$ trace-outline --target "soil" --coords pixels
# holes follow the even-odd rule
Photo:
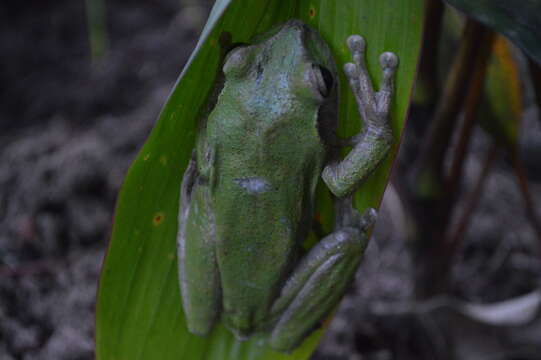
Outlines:
[[[106,19],[109,48],[102,58],[92,59],[86,22],[85,3],[66,0],[51,2],[33,0],[24,2],[3,2],[0,6],[0,50],[2,54],[0,128],[0,359],[92,359],[94,355],[94,317],[97,283],[111,227],[115,199],[127,168],[148,134],[167,96],[196,42],[211,6],[211,0],[155,0],[144,2],[132,0],[106,2]],[[381,311],[385,304],[410,301],[412,297],[411,264],[405,239],[408,226],[407,213],[392,188],[387,191],[379,222],[354,286],[338,311],[313,359],[441,359],[433,354],[439,350],[432,345],[433,329],[412,312]],[[457,260],[452,285],[452,295],[465,301],[496,302],[524,294],[538,287],[541,273],[539,242],[525,216],[523,204],[509,162],[501,155],[490,177],[480,204]],[[538,166],[540,125],[536,120],[535,109],[531,109],[527,119],[529,141],[524,147],[531,179],[540,179]],[[479,132],[468,160],[464,189],[465,195],[473,187],[490,141]],[[446,317],[431,324],[441,332],[451,331]],[[535,202],[541,205],[541,184],[531,181]],[[407,166],[407,154],[401,154],[401,167]]]
[[[52,2],[31,1],[23,3],[3,2],[0,11],[0,51],[2,55],[0,123],[0,304],[0,359],[92,359],[94,349],[94,317],[97,282],[110,231],[115,199],[127,168],[148,134],[175,80],[195,45],[211,6],[210,1],[182,1],[176,0],[107,2],[106,8],[109,50],[102,59],[91,60],[84,3],[65,0]]]

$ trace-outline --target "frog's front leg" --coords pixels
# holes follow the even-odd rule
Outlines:
[[[349,194],[354,191],[365,178],[378,166],[388,153],[392,144],[392,131],[389,119],[389,112],[394,86],[393,76],[398,64],[398,59],[396,55],[389,52],[383,53],[380,57],[380,62],[383,72],[383,80],[379,92],[374,92],[366,67],[364,59],[365,51],[365,41],[361,36],[353,35],[348,38],[347,42],[353,57],[353,63],[345,64],[344,69],[357,103],[359,112],[364,121],[364,128],[361,133],[351,138],[354,147],[343,160],[334,159],[324,168],[322,176],[329,188],[336,196],[341,197]]]
[[[367,242],[366,230],[375,222],[375,210],[369,209],[362,217],[351,207],[351,197],[338,200],[336,230],[321,240],[300,262],[283,288],[279,297],[272,306],[271,317],[275,322],[270,337],[270,346],[279,351],[289,351],[296,347],[314,327],[318,326],[324,319],[336,306],[346,291],[354,276],[358,267]]]

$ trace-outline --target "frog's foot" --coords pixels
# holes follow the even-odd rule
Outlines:
[[[394,53],[388,52],[382,53],[379,60],[383,73],[383,78],[380,90],[375,93],[370,79],[365,62],[365,52],[366,44],[364,38],[358,35],[351,35],[347,41],[348,46],[352,54],[353,62],[346,63],[344,67],[345,74],[349,81],[350,86],[355,96],[359,111],[365,122],[367,128],[375,128],[388,127],[388,117],[394,85],[393,77],[398,65],[398,58]]]
[[[323,321],[336,306],[346,291],[355,275],[367,242],[366,234],[362,229],[365,225],[357,221],[356,225],[342,227],[324,238],[303,258],[282,290],[280,296],[272,306],[271,317],[275,318],[275,324],[270,336],[270,346],[276,350],[286,352],[290,351],[300,344],[309,333]],[[357,220],[359,220],[372,223],[373,213],[372,211],[362,217],[355,211]]]
[[[351,194],[381,162],[385,157],[391,147],[393,138],[389,117],[389,113],[393,92],[394,84],[393,77],[398,65],[398,58],[394,53],[386,52],[380,56],[380,63],[383,73],[383,78],[381,86],[378,92],[374,91],[365,63],[365,49],[366,45],[364,39],[358,35],[353,35],[348,38],[347,43],[354,61],[344,65],[344,71],[355,97],[359,112],[364,122],[363,132],[347,140],[353,147],[344,160],[334,159],[324,168],[322,176],[329,188],[338,198]]]
[[[349,227],[357,228],[362,232],[367,232],[369,228],[375,224],[377,217],[377,212],[374,208],[369,208],[361,215],[353,206],[353,200],[351,196],[347,196],[347,197],[335,199],[335,228],[337,229]]]

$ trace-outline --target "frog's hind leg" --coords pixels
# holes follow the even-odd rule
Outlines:
[[[184,175],[181,187],[179,217],[179,226],[177,241],[179,280],[184,311],[188,328],[191,333],[202,335],[209,333],[218,317],[220,311],[221,297],[219,275],[215,255],[215,224],[209,204],[209,192],[208,185],[202,180],[197,171],[196,161],[192,158]]]
[[[338,200],[337,214],[337,230],[324,238],[303,258],[282,290],[281,295],[273,305],[271,312],[271,316],[277,319],[270,337],[270,346],[279,351],[289,351],[296,347],[312,329],[318,325],[335,307],[346,291],[354,276],[358,267],[367,242],[366,229],[374,223],[376,210],[370,209],[361,217],[352,207],[350,198]]]

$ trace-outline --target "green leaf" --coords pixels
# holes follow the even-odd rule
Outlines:
[[[222,0],[216,3],[197,46],[173,90],[151,134],[128,172],[119,196],[110,247],[103,267],[98,298],[96,337],[96,351],[98,360],[180,359],[307,359],[315,348],[323,331],[318,329],[291,355],[278,354],[259,344],[258,338],[239,343],[220,324],[207,338],[189,334],[185,326],[177,280],[176,239],[179,186],[194,143],[196,123],[215,80],[223,53],[219,45],[226,32],[230,33],[233,42],[250,42],[251,37],[291,18],[300,18],[319,30],[332,47],[340,67],[351,58],[345,44],[347,36],[354,33],[363,35],[367,39],[368,65],[373,79],[378,83],[381,77],[377,60],[382,51],[394,51],[401,59],[396,79],[397,90],[392,109],[394,135],[396,140],[393,153],[363,186],[356,199],[358,208],[377,205],[386,185],[391,164],[395,156],[408,108],[419,51],[423,18],[423,4],[421,0],[353,0],[285,1],[281,0],[235,1]],[[359,130],[359,120],[351,93],[342,75],[340,129],[343,134],[351,134]],[[329,205],[320,207],[323,222],[330,220]],[[319,203],[329,204],[323,197]]]
[[[518,62],[514,59],[509,42],[505,38],[498,36],[493,43],[492,54],[488,65],[485,83],[485,97],[483,105],[484,111],[481,112],[481,126],[496,140],[503,145],[509,147],[513,147],[517,145],[521,118],[523,110],[522,105],[522,85],[520,79]]]
[[[507,37],[514,43],[521,48],[539,64],[541,64],[541,1],[537,0],[523,0],[519,1],[499,0],[445,0],[451,5],[475,19]]]

